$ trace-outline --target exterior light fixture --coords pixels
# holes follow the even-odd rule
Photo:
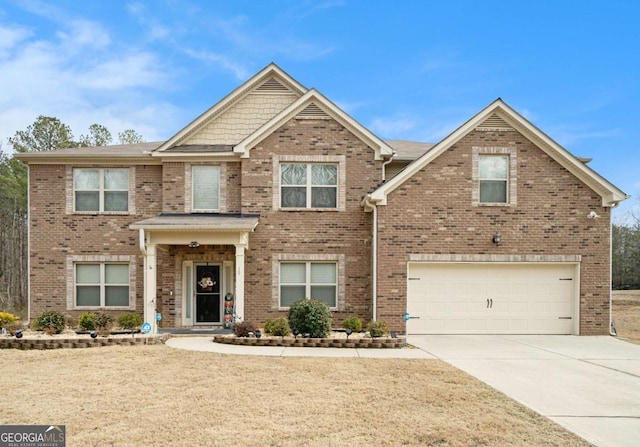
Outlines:
[[[257,339],[260,339],[262,335],[261,331],[258,329],[256,330],[255,330],[254,334]]]
[[[97,338],[97,332],[95,331],[91,331],[90,334],[91,338],[93,339]]]
[[[395,339],[396,337],[397,339],[397,333],[396,331],[392,331],[390,332],[391,338]]]
[[[298,329],[293,329],[293,332],[292,330],[295,339],[297,339],[297,337],[300,333]]]
[[[23,337],[23,333],[22,329],[19,329],[15,331],[15,336],[18,340],[19,339]]]
[[[352,333],[352,329],[348,328],[345,331],[347,336],[347,340],[349,337]]]
[[[499,245],[501,244],[501,240],[502,236],[500,232],[496,232],[493,236],[492,240],[494,244]]]
[[[201,245],[196,241],[193,241],[189,243],[189,247],[192,248],[197,248]]]
[[[592,210],[587,216],[589,219],[593,219],[594,220],[599,218],[600,217],[596,212]]]

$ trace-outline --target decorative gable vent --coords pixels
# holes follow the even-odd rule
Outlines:
[[[296,115],[296,118],[319,119],[325,119],[330,117],[323,110],[319,106],[314,103],[312,103],[305,107],[302,111]]]
[[[512,126],[510,125],[503,119],[494,113],[479,125],[478,128],[480,130],[494,130],[499,129],[512,130]]]
[[[270,78],[270,79],[266,81],[257,88],[256,88],[255,92],[264,93],[288,93],[289,89],[274,78]]]

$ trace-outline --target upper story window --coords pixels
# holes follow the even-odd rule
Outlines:
[[[332,164],[284,163],[280,165],[281,208],[330,208],[334,209],[338,207],[338,164]]]
[[[503,204],[508,203],[508,187],[509,175],[508,177],[509,156],[497,155],[480,155],[478,168],[479,178],[479,199],[480,203],[494,203]]]
[[[106,168],[102,169],[96,168],[90,168],[86,169],[74,169],[74,211],[103,212],[129,212],[129,169]]]
[[[514,147],[472,147],[472,206],[517,206],[517,200],[518,166],[517,157],[518,150]]]
[[[220,211],[220,170],[219,166],[192,166],[192,211],[201,212],[216,212]]]

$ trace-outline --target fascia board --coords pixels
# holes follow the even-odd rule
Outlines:
[[[275,63],[271,63],[266,67],[234,90],[213,106],[200,115],[154,151],[161,152],[171,147],[206,121],[212,116],[223,110],[229,105],[247,95],[259,84],[268,77],[275,75],[279,77],[300,94],[304,94],[307,90],[306,88],[281,69]]]
[[[261,141],[281,126],[300,112],[308,105],[313,102],[321,104],[326,113],[347,128],[359,138],[374,149],[377,160],[388,158],[393,155],[393,150],[390,146],[352,118],[315,89],[310,89],[301,97],[234,147],[234,152],[239,154],[243,158],[248,158],[250,150]]]
[[[545,152],[574,175],[592,188],[602,197],[602,206],[610,207],[630,197],[623,192],[578,159],[505,103],[498,98],[440,142],[431,150],[414,162],[408,165],[403,171],[372,193],[370,199],[375,204],[386,205],[387,195],[396,189],[434,159],[474,129],[493,113],[497,114],[525,136],[533,141]]]
[[[629,196],[584,163],[578,159],[572,154],[506,104],[502,103],[499,115],[508,122],[518,131],[533,141],[545,152],[557,162],[571,173],[590,187],[602,197],[602,207],[608,207],[615,206],[619,202],[627,199]]]

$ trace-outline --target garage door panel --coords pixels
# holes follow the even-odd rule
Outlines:
[[[565,318],[573,316],[575,264],[520,264],[456,263],[443,264],[423,263],[410,263],[409,268],[409,277],[417,279],[408,282],[407,310],[412,317],[419,317],[408,322],[409,333],[527,333],[570,334],[573,322]]]

